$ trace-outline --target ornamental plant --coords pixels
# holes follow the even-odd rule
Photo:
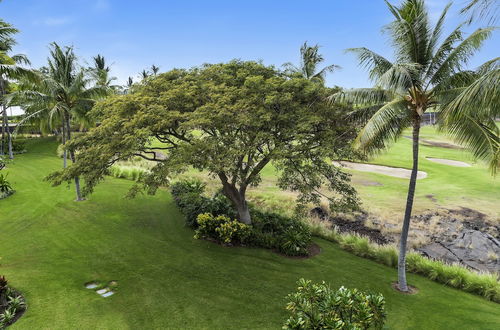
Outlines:
[[[333,290],[329,285],[324,282],[320,283],[313,283],[309,280],[299,279],[297,292],[288,295],[288,302],[286,309],[292,314],[285,323],[282,329],[381,329],[385,320],[385,298],[380,294],[375,294],[365,293],[355,289],[348,289],[342,286],[337,290]]]
[[[239,243],[243,243],[248,239],[251,234],[251,227],[222,215],[218,216],[214,216],[209,213],[199,214],[197,218],[198,227],[195,233],[195,238],[206,238],[213,239],[224,244]]]

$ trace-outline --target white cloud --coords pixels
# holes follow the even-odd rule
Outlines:
[[[72,19],[68,17],[48,17],[44,19],[35,23],[40,24],[48,26],[59,26],[68,24],[72,22]]]

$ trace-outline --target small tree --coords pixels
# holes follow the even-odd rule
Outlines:
[[[288,302],[286,309],[292,314],[289,319],[285,322],[284,329],[367,329],[371,328],[380,329],[383,327],[385,320],[385,298],[380,294],[368,294],[361,292],[356,289],[349,289],[342,287],[335,291],[328,285],[324,282],[317,284],[311,282],[310,280],[301,279],[297,282],[298,286],[297,292],[288,295]]]
[[[86,182],[84,193],[90,193],[95,185],[102,180],[108,169],[115,162],[137,156],[158,163],[150,172],[141,179],[142,187],[153,194],[159,186],[167,183],[172,175],[185,171],[189,166],[206,171],[220,180],[224,194],[233,204],[238,213],[240,221],[249,224],[251,219],[246,199],[247,188],[260,184],[262,170],[271,162],[280,172],[279,187],[299,192],[299,202],[318,202],[323,195],[319,188],[324,185],[336,194],[327,197],[334,207],[353,207],[357,201],[354,190],[349,184],[349,176],[327,160],[349,155],[348,145],[356,132],[342,121],[342,109],[327,104],[324,100],[331,90],[303,78],[288,78],[273,68],[254,62],[233,61],[226,64],[206,65],[188,70],[173,70],[148,79],[130,94],[111,97],[97,105],[94,111],[102,116],[101,125],[70,143],[70,148],[80,150],[79,161],[67,169],[48,176],[55,185],[82,175]],[[162,141],[163,147],[150,146],[153,140]],[[137,185],[132,191],[132,195],[139,190]]]

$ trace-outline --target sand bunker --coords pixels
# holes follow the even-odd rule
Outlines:
[[[438,158],[426,157],[427,160],[441,164],[459,167],[471,167],[471,165],[467,163],[460,161],[445,159]]]
[[[386,175],[394,177],[409,179],[412,171],[408,169],[377,165],[360,163],[356,163],[344,161],[340,162],[333,162],[335,166],[340,166],[351,169],[364,172],[368,172]],[[418,171],[417,179],[423,179],[427,177],[427,173],[423,171]]]

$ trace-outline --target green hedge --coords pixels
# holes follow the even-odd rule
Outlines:
[[[271,249],[278,251],[286,255],[293,256],[304,256],[308,255],[308,248],[312,241],[312,237],[309,227],[299,219],[287,217],[274,213],[257,210],[251,207],[250,211],[252,218],[251,233],[244,243],[249,245]],[[186,218],[186,224],[191,227],[197,229],[199,225],[198,220],[198,215],[207,213],[215,217],[222,216],[232,219],[236,219],[237,215],[228,199],[219,192],[210,198],[203,195],[205,189],[205,185],[199,181],[181,181],[170,186],[174,201]],[[217,238],[215,234],[212,238]]]

